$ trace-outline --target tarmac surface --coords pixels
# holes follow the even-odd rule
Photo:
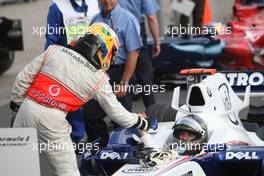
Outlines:
[[[10,92],[16,76],[19,71],[28,63],[35,57],[41,53],[44,48],[45,38],[44,34],[40,36],[40,31],[43,30],[46,25],[46,17],[48,12],[48,8],[51,2],[50,0],[40,0],[35,2],[29,3],[22,3],[0,6],[0,16],[4,16],[13,19],[22,19],[23,29],[24,51],[20,51],[15,53],[16,57],[15,61],[12,66],[7,72],[0,76],[0,128],[5,128],[9,127],[10,121],[9,98]],[[229,0],[211,0],[213,16],[215,20],[226,19],[230,17],[232,12],[232,7],[233,1]],[[161,104],[166,103],[170,103],[172,94],[171,89],[165,92],[167,93],[157,94],[156,93],[157,103]],[[161,10],[162,18],[159,19],[164,19],[171,20],[171,14],[168,14],[170,5],[165,6],[169,1],[160,0],[159,2],[163,5]],[[41,160],[41,176],[52,176],[51,169],[45,161]],[[144,107],[142,102],[140,99],[133,102],[133,108],[135,112],[139,112],[144,111]]]

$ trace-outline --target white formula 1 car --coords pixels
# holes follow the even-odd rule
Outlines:
[[[212,70],[194,69],[191,70],[185,70],[180,73],[188,75],[188,79],[186,103],[179,107],[180,87],[175,88],[171,105],[157,105],[148,109],[146,113],[159,119],[158,129],[152,136],[158,149],[163,151],[167,140],[173,132],[172,128],[176,120],[183,117],[187,114],[195,115],[201,118],[207,123],[208,135],[208,144],[198,153],[194,155],[180,155],[168,162],[150,167],[143,167],[140,161],[148,154],[148,150],[144,149],[137,141],[135,136],[139,136],[137,129],[116,129],[111,135],[108,146],[97,151],[88,150],[82,155],[81,166],[81,171],[82,175],[89,175],[93,173],[95,168],[103,175],[130,176],[156,176],[160,175],[165,176],[264,176],[264,131],[260,124],[246,122],[242,123],[240,117],[247,114],[250,96],[250,85],[246,89],[244,98],[244,102],[235,94],[225,76]]]

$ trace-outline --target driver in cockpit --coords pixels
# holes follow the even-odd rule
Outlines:
[[[152,167],[156,165],[163,164],[176,159],[179,158],[179,155],[194,155],[199,154],[207,143],[208,139],[208,134],[207,125],[203,119],[195,115],[187,115],[178,119],[177,119],[175,123],[172,127],[173,131],[166,141],[162,151],[159,151],[154,147],[155,151],[151,153],[149,157],[145,158],[141,161],[141,164],[146,167]],[[149,137],[142,141],[146,147],[151,147],[155,146],[155,142]],[[148,134],[143,136],[141,139],[150,135]]]
[[[204,120],[201,118],[195,115],[187,115],[176,120],[176,121],[173,127],[173,132],[169,137],[165,144],[164,149],[167,150],[174,150],[178,151],[179,154],[184,155],[194,155],[200,153],[204,145],[207,143],[208,139],[208,135],[207,126]]]

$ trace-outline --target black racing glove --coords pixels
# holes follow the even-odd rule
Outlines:
[[[10,102],[11,116],[11,125],[10,125],[12,128],[16,117],[16,115],[20,107],[19,105],[12,101]]]
[[[147,117],[139,113],[138,116],[138,120],[135,125],[132,126],[132,128],[136,128],[147,131],[147,130],[151,129],[153,132],[153,130],[155,131],[157,129],[158,123],[156,118],[151,117]]]

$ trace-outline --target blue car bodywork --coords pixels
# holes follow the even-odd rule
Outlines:
[[[219,41],[221,40],[216,40],[210,37],[202,36],[197,36],[187,40],[175,37],[176,38],[170,37],[166,38],[161,41],[161,52],[159,56],[151,60],[155,69],[155,76],[156,80],[165,79],[166,76],[177,73],[181,70],[187,68],[221,68],[221,64],[216,60],[223,55],[223,51],[225,47],[225,42]],[[152,42],[149,43],[149,48],[152,48]]]
[[[220,146],[220,144],[211,145],[211,147],[206,146],[205,153],[201,154],[203,155],[190,156],[184,159],[184,162],[193,161],[199,164],[207,176],[233,176],[235,175],[240,176],[263,176],[264,172],[264,147],[248,146],[231,146],[227,147],[224,143],[221,149],[216,146]],[[112,133],[110,141],[108,147],[102,148],[95,152],[91,152],[91,150],[87,150],[82,156],[81,161],[81,174],[84,176],[95,174],[111,175],[125,164],[139,164],[139,161],[142,156],[142,151],[144,151],[141,145],[136,143],[136,141],[132,139],[131,135],[133,134],[138,135],[138,131],[135,129],[123,129],[119,128]],[[152,170],[150,169],[146,169],[146,172]],[[119,143],[123,140],[122,144]],[[136,175],[140,173],[134,173]],[[95,170],[96,167],[97,173]]]

